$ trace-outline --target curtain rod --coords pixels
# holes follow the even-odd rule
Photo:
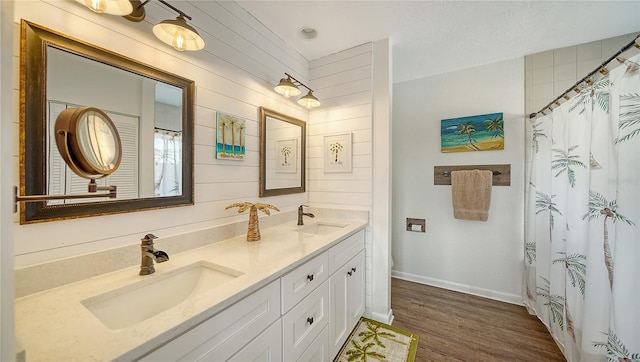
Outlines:
[[[592,84],[594,79],[590,78],[595,74],[599,72],[603,75],[607,75],[609,71],[606,67],[609,63],[615,59],[617,60],[617,57],[629,49],[633,47],[640,49],[640,44],[636,43],[640,38],[640,34],[632,41],[626,45],[617,52],[612,56],[605,61],[599,66],[576,83],[572,87],[568,88],[565,92],[550,102],[542,108],[537,112],[531,113],[529,117],[530,119],[535,118],[537,114],[542,113],[547,109],[551,110],[551,107],[553,104],[560,105],[559,100],[563,98],[568,101],[571,97],[567,95],[572,91],[576,91],[576,94],[580,93],[580,89],[578,86],[583,83]]]
[[[154,127],[155,132],[156,131],[160,131],[173,132],[182,133],[182,131],[175,130],[169,129],[158,127]]]

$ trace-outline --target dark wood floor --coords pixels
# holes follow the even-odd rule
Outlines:
[[[566,361],[545,327],[535,316],[529,315],[524,307],[393,278],[391,295],[393,312],[395,317],[393,325],[419,335],[419,340],[416,361]]]

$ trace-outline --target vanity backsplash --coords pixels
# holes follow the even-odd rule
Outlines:
[[[17,298],[46,290],[140,264],[140,239],[145,236],[143,232],[138,236],[132,236],[132,245],[66,258],[19,268],[15,270],[15,297]],[[237,222],[191,232],[187,233],[167,236],[157,233],[158,238],[154,241],[158,248],[172,255],[242,235],[247,233],[247,220]],[[352,210],[313,208],[309,208],[318,218],[362,220],[368,221],[369,216],[367,210]],[[261,229],[285,223],[291,223],[295,225],[298,213],[294,210],[259,218]],[[147,232],[156,233],[153,229]]]

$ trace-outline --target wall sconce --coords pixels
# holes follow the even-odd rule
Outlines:
[[[187,24],[185,18],[192,20],[192,18],[180,10],[174,7],[163,0],[157,0],[161,3],[178,13],[180,15],[174,20],[168,19],[161,22],[153,27],[153,32],[155,36],[163,42],[174,47],[176,50],[181,51],[187,50],[191,51],[203,49],[205,44],[195,28]],[[141,5],[144,6],[146,2]]]
[[[297,103],[309,109],[320,106],[321,104],[319,100],[313,95],[313,90],[306,86],[306,85],[299,81],[289,74],[285,72],[286,78],[281,78],[279,84],[274,87],[274,91],[282,95],[286,98],[289,98],[293,96],[297,96],[301,94],[301,92],[298,86],[302,86],[308,90],[307,94],[299,99]]]
[[[163,0],[157,1],[179,14],[175,20],[171,19],[164,20],[157,24],[153,28],[153,32],[156,37],[164,43],[170,45],[179,51],[183,51],[187,50],[192,51],[204,49],[205,43],[195,28],[189,25],[185,19],[192,20],[190,16]],[[130,21],[139,22],[144,20],[146,14],[144,7],[150,0],[142,2],[138,0],[75,0],[85,5],[94,12],[116,15],[120,15]]]

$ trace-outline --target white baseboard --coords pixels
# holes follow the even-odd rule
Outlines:
[[[365,317],[384,323],[391,325],[394,319],[394,317],[392,309],[389,309],[387,313],[386,314],[373,312],[371,310],[367,309],[364,314]]]
[[[522,296],[520,295],[510,294],[482,288],[452,282],[398,271],[392,270],[391,275],[392,277],[418,283],[460,292],[478,296],[503,302],[519,305],[524,305]]]

